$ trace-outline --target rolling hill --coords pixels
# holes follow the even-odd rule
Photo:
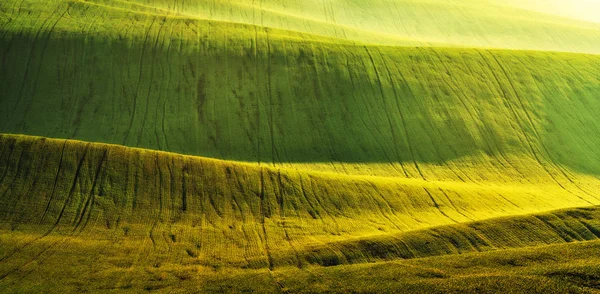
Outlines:
[[[568,262],[563,255],[567,243],[574,255],[597,249],[600,236],[600,212],[596,195],[571,194],[542,187],[486,186],[475,184],[415,181],[391,178],[355,176],[275,168],[104,144],[17,135],[1,135],[2,173],[0,207],[2,262],[0,284],[10,291],[53,291],[68,292],[117,290],[210,291],[304,291],[316,288],[314,278],[300,279],[298,274],[311,276],[332,266],[341,267],[341,272],[321,273],[321,283],[333,283],[344,276],[373,271],[380,272],[382,280],[389,275],[407,276],[401,287],[413,286],[415,291],[438,291],[447,287],[465,290],[477,284],[493,287],[499,278],[513,284],[508,288],[518,292],[525,286],[532,291],[579,289],[599,286],[585,278],[598,279],[597,260],[576,258]],[[411,266],[409,260],[426,257],[461,255],[475,252],[479,263],[490,268],[478,277],[471,277],[479,269],[472,264],[457,272],[445,268],[445,262],[470,263],[462,257],[436,264],[433,268],[417,266],[413,271],[399,273],[397,267]],[[352,284],[340,289],[393,289],[395,281],[381,286]],[[529,266],[532,277],[510,278],[513,267]],[[36,280],[39,275],[52,275],[52,281]],[[550,261],[563,259],[563,263],[547,268]],[[581,206],[557,211],[550,210],[561,207]],[[573,244],[592,240],[590,246]],[[532,254],[532,245],[542,251]],[[411,274],[424,279],[410,279]],[[552,283],[542,287],[539,282]],[[359,263],[368,267],[356,268]]]
[[[0,258],[0,287],[10,292],[158,291],[360,292],[389,291],[401,288],[416,292],[584,292],[599,289],[600,262],[589,254],[600,247],[600,156],[596,147],[600,142],[600,24],[572,14],[508,2],[459,0],[269,1],[11,0],[0,3]]]

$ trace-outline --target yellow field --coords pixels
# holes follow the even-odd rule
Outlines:
[[[529,293],[593,293],[600,289],[600,240],[600,120],[600,25],[583,0],[569,4],[543,0],[544,6],[531,1],[419,0],[320,1],[164,0],[6,0],[0,4],[0,293],[118,292],[306,292]]]
[[[330,173],[274,168],[109,145],[23,136],[1,135],[3,167],[0,204],[0,218],[2,225],[2,284],[9,289],[22,287],[19,281],[35,278],[35,271],[50,272],[62,262],[68,259],[68,271],[79,272],[85,276],[54,273],[55,284],[40,283],[36,289],[59,291],[100,290],[110,284],[110,288],[151,287],[172,289],[175,276],[183,281],[210,278],[225,281],[214,276],[225,270],[255,269],[241,275],[264,273],[259,268],[285,274],[293,267],[311,269],[316,266],[328,266],[474,252],[491,251],[577,241],[595,240],[600,237],[600,210],[593,206],[600,204],[598,197],[581,188],[593,189],[599,183],[583,176],[557,185],[521,185],[419,180],[341,175]],[[252,280],[236,289],[268,291],[270,283]],[[553,212],[541,212],[564,207],[586,207]],[[78,286],[79,281],[89,279],[95,282]],[[147,274],[156,275],[158,280],[148,279]]]

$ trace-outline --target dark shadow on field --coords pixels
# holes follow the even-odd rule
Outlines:
[[[546,120],[542,130],[544,134],[543,142],[556,162],[578,172],[600,176],[600,153],[597,148],[600,144],[600,121],[597,116],[600,112],[600,77],[597,70],[600,65],[600,58],[595,57],[596,70],[588,71],[589,63],[571,64],[571,66],[580,67],[580,75],[573,75],[566,78],[565,83],[556,85],[556,87],[547,91],[554,91],[559,95],[546,95]],[[592,75],[585,78],[584,73]]]
[[[524,105],[507,103],[507,84],[498,74],[498,69],[480,50],[457,49],[367,47],[292,41],[269,38],[269,30],[259,32],[256,39],[226,39],[222,37],[223,24],[198,26],[185,20],[171,19],[147,26],[145,38],[128,38],[119,35],[91,36],[59,34],[36,42],[33,35],[5,34],[0,43],[2,65],[0,74],[0,132],[17,133],[111,143],[233,160],[271,162],[419,162],[441,164],[453,159],[476,154],[503,156],[510,153],[530,153],[525,133],[533,132],[519,123]],[[572,95],[586,97],[585,105],[563,108],[546,106],[536,109],[536,115],[552,122],[566,116],[565,120],[538,131],[533,144],[542,141],[561,164],[575,165],[587,172],[597,172],[597,157],[590,161],[570,156],[568,147],[588,156],[596,156],[591,148],[599,139],[597,127],[586,129],[578,126],[596,116],[591,112],[600,106],[593,98],[599,92],[589,82],[599,70],[597,65]],[[557,79],[567,84],[566,77],[578,74],[575,67],[544,68],[544,59],[563,60],[577,55],[555,55],[548,53],[518,53],[529,62],[525,69],[540,77],[538,88],[553,91],[557,70],[564,70]],[[194,42],[177,35],[159,34],[165,27],[196,31],[199,37]],[[518,89],[521,99],[527,100],[536,85],[529,83]],[[577,136],[567,141],[553,141],[554,134]],[[543,104],[546,98],[526,103]],[[554,103],[562,98],[558,95],[547,103]],[[500,54],[501,63],[511,56]],[[544,74],[554,78],[545,80]]]
[[[312,44],[273,42],[268,46],[265,39],[224,47],[167,38],[131,45],[120,39],[89,38],[85,41],[78,36],[50,38],[45,46],[34,46],[31,36],[12,35],[2,46],[6,66],[2,67],[2,90],[0,131],[113,143],[139,147],[244,161],[293,162],[393,162],[412,161],[441,163],[452,158],[464,156],[477,149],[466,124],[459,115],[439,112],[443,105],[433,103],[444,94],[436,93],[422,100],[423,86],[417,81],[406,82],[394,67],[394,61],[376,50],[359,47],[317,47]],[[258,55],[254,55],[254,46],[258,46]],[[222,40],[211,40],[221,46]]]
[[[600,175],[600,155],[597,148],[600,144],[600,123],[597,118],[600,108],[600,78],[598,74],[600,69],[600,57],[591,55],[569,55],[562,58],[557,58],[551,53],[539,56],[535,60],[523,53],[511,54],[496,52],[500,64],[508,79],[507,88],[514,88],[519,95],[514,96],[513,103],[521,105],[519,116],[520,123],[526,129],[531,140],[537,140],[541,143],[538,149],[549,164],[557,164],[579,172],[587,174]]]

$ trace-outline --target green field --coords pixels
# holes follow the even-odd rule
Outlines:
[[[0,3],[0,287],[10,293],[139,291],[185,292],[379,292],[383,291],[434,292],[592,293],[600,289],[600,152],[600,23],[583,11],[584,0],[574,1],[571,6],[533,5],[533,1],[417,0],[322,1],[162,0],[6,0]]]

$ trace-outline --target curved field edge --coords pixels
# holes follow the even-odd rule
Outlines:
[[[443,205],[432,183],[410,184],[391,179],[374,179],[268,168],[245,164],[102,144],[24,136],[0,135],[0,286],[7,291],[133,291],[148,290],[237,291],[246,290],[275,292],[335,289],[341,292],[351,289],[361,292],[407,289],[430,292],[487,290],[493,292],[527,289],[534,292],[583,291],[596,288],[599,274],[597,254],[600,231],[600,209],[596,206],[497,218],[446,225],[453,211]],[[485,210],[482,202],[508,214],[517,212],[491,194],[478,190],[485,202],[472,201],[462,209],[464,214]],[[453,200],[477,196],[444,188]],[[418,190],[430,191],[439,204],[422,199],[430,196]],[[365,186],[372,186],[383,194],[376,196]],[[516,194],[504,196],[513,200],[524,195]],[[424,224],[425,220],[439,224]],[[467,191],[475,194],[476,187]]]
[[[568,243],[600,239],[600,209],[597,205],[593,207],[569,209],[522,216],[513,216],[459,224],[442,226],[426,229],[401,233],[390,233],[376,236],[353,238],[327,243],[326,246],[320,245],[308,246],[296,255],[309,263],[330,266],[342,264],[371,262],[385,260],[421,258],[431,256],[461,254],[509,249],[513,248],[532,247],[558,243]]]
[[[22,1],[5,1],[1,7],[7,23],[14,21],[26,27],[31,24],[30,19],[44,18],[53,12],[60,15],[66,7],[66,18],[76,22],[83,21],[79,13],[83,12],[87,19],[96,19],[100,25],[119,29],[118,22],[105,16],[118,16],[139,21],[147,16],[162,18],[185,18],[189,20],[206,20],[241,24],[288,31],[291,34],[312,34],[345,41],[385,45],[430,46],[440,44],[451,46],[541,50],[597,53],[600,40],[600,25],[526,10],[494,1],[483,1],[463,0],[450,2],[446,1],[414,1],[410,0],[394,1],[373,0],[366,2],[345,1],[325,2],[314,0],[294,3],[276,0],[252,2],[242,1],[215,1],[197,0],[178,2],[160,0],[150,1],[97,0],[53,1],[26,0]]]
[[[600,143],[600,126],[596,116],[600,109],[600,57],[596,55],[501,50],[362,46],[330,42],[309,42],[304,35],[284,39],[285,32],[240,25],[132,14],[114,17],[108,11],[79,8],[60,15],[28,19],[21,27],[18,15],[2,29],[0,80],[0,132],[17,133],[109,143],[218,158],[347,173],[474,182],[493,180],[501,182],[529,181],[522,174],[538,176],[533,182],[563,182],[566,189],[577,181],[570,172],[599,175],[600,158],[594,146]],[[117,24],[100,26],[106,20]]]
[[[308,267],[304,269],[289,268],[273,271],[273,282],[275,290],[288,291],[292,293],[312,293],[322,291],[334,293],[371,293],[378,292],[439,293],[596,293],[600,287],[600,260],[596,252],[600,249],[600,241],[569,243],[456,255],[439,256],[424,258],[328,267]],[[237,272],[239,280],[233,279],[225,273],[225,278],[208,278],[210,285],[205,287],[211,291],[226,289],[227,282],[243,280],[253,274]],[[238,289],[260,289],[243,283]]]
[[[68,238],[47,237],[27,249],[37,257],[13,256],[10,265],[15,266],[7,276],[4,269],[0,283],[5,293],[40,292],[81,292],[104,293],[108,292],[135,293],[142,291],[152,291],[160,293],[187,292],[217,293],[228,292],[277,293],[313,293],[318,292],[341,293],[363,293],[403,291],[421,293],[498,293],[596,293],[600,285],[600,260],[597,253],[600,248],[600,240],[548,245],[455,255],[333,266],[278,267],[273,269],[230,268],[221,265],[207,266],[183,259],[172,261],[155,258],[139,246],[123,255],[121,244],[110,240],[92,242]],[[12,249],[17,245],[13,240],[34,239],[15,232],[4,232],[0,236],[0,247]]]
[[[143,262],[184,261],[203,265],[251,268],[272,268],[291,265],[301,267],[308,264],[330,265],[392,258],[407,258],[592,239],[597,238],[596,208],[544,214],[539,212],[561,208],[599,205],[600,201],[591,194],[575,194],[541,185],[527,187],[406,180],[393,178],[352,176],[276,168],[104,144],[6,134],[0,137],[0,229],[21,236],[14,239],[17,250],[4,250],[6,259],[15,254],[32,257],[37,255],[28,249],[42,239],[58,241],[96,242],[113,241],[123,245],[121,249],[133,259],[140,251],[150,255]],[[533,213],[540,215],[518,217],[435,228],[431,227]],[[14,267],[5,262],[4,268],[10,273]]]

